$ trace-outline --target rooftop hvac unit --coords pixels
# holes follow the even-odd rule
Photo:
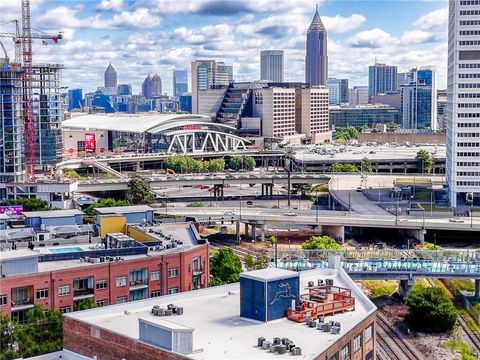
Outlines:
[[[318,279],[317,282],[318,286],[320,286],[324,285],[324,283],[323,279]]]
[[[330,332],[331,330],[331,325],[329,323],[325,323],[324,325],[323,323],[323,332]]]
[[[313,281],[309,281],[308,283],[308,287],[313,287],[314,286],[314,282]]]
[[[173,312],[172,311],[171,309],[166,309],[164,315],[167,316],[171,316]]]
[[[290,340],[287,338],[282,338],[282,339],[281,343],[285,345],[287,345],[288,344]]]
[[[270,346],[271,342],[266,340],[264,341],[263,341],[262,345],[262,349],[267,350],[271,347]]]
[[[315,320],[312,320],[309,325],[310,328],[316,328],[317,324]]]
[[[286,345],[282,344],[280,344],[276,346],[276,352],[281,355],[286,353]]]
[[[294,347],[291,351],[292,355],[296,356],[300,356],[302,354],[301,352],[301,348],[299,347]]]
[[[293,349],[294,348],[296,347],[294,343],[292,342],[294,341],[290,341],[288,345],[287,346],[287,351],[290,351],[290,353]]]
[[[327,279],[325,280],[326,284],[327,285],[328,285],[332,286],[334,283],[333,279]]]
[[[263,343],[265,340],[265,338],[263,337],[259,337],[257,340],[257,345],[258,347],[262,347]]]
[[[333,326],[331,329],[331,333],[334,334],[339,334],[340,332],[340,328],[336,326]]]
[[[183,307],[177,307],[176,310],[177,315],[182,315],[183,313]]]
[[[281,343],[281,339],[278,337],[274,337],[273,340],[273,344],[276,345],[280,344]]]
[[[277,347],[277,345],[272,343],[271,342],[269,349],[270,352],[275,353],[276,353]]]

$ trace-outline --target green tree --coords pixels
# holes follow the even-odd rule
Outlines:
[[[432,173],[433,161],[431,154],[428,151],[424,149],[420,149],[417,153],[416,155],[417,163],[417,168],[419,173]]]
[[[132,199],[133,203],[137,204],[142,203],[142,204],[149,203],[153,202],[155,200],[155,196],[150,187],[150,183],[145,179],[135,174],[131,178],[128,184],[129,189],[128,194]]]
[[[63,175],[71,179],[80,179],[81,177],[75,169],[70,168],[66,168],[62,170],[63,174]]]
[[[78,311],[85,310],[93,308],[97,307],[96,306],[94,298],[86,298],[88,299],[83,299],[74,304],[74,311]]]
[[[351,173],[358,172],[358,168],[355,165],[347,163],[335,163],[331,165],[330,170],[330,171],[338,173]]]
[[[254,158],[250,156],[232,156],[229,162],[229,167],[234,170],[252,170],[256,167],[256,162]]]
[[[452,302],[448,297],[444,289],[439,287],[414,286],[410,294],[406,297],[405,302],[409,310],[407,317],[407,321],[411,324],[414,329],[429,332],[443,332],[451,330],[455,326],[457,318],[457,312]]]
[[[48,210],[51,208],[47,201],[41,199],[35,198],[19,198],[15,199],[11,199],[7,200],[7,204],[10,205],[23,205],[24,212],[25,211],[43,211]]]
[[[314,236],[312,237],[308,240],[301,244],[303,249],[326,250],[335,250],[340,249],[343,247],[335,241],[332,237],[324,235],[325,236]]]
[[[255,257],[249,254],[244,257],[244,262],[245,266],[249,271],[254,270],[264,269],[268,267],[270,262],[268,256],[265,254],[260,254],[255,256]]]
[[[392,132],[397,130],[400,129],[400,125],[395,123],[388,123],[386,124],[387,126],[387,131],[391,131]]]
[[[213,253],[210,258],[210,285],[215,286],[230,283],[238,282],[240,278],[240,272],[242,271],[242,267],[241,262],[238,256],[234,254],[232,250],[227,248],[223,248]]]
[[[225,162],[223,158],[219,158],[221,159],[213,159],[208,161],[204,161],[203,164],[203,168],[205,171],[212,172],[220,172],[224,171],[225,167]]]
[[[7,316],[0,314],[0,353],[0,359],[15,359],[21,357],[26,358],[61,350],[62,346],[63,334],[61,313],[57,310],[44,310],[41,305],[36,304],[33,309],[29,311],[26,322],[20,324]],[[18,344],[18,352],[14,352],[7,346],[3,346],[12,340]],[[12,336],[6,331],[10,323],[12,327]]]
[[[84,211],[86,215],[92,216],[96,215],[95,208],[113,207],[120,206],[128,206],[132,204],[127,200],[117,200],[110,198],[105,198],[97,201],[93,204],[89,205]]]
[[[367,174],[372,172],[372,164],[370,160],[366,158],[363,158],[361,162],[361,168],[363,172],[363,173],[367,173]]]

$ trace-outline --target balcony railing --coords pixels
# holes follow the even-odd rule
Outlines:
[[[144,279],[140,280],[136,280],[130,281],[130,287],[131,287],[139,286],[148,285],[148,279]]]
[[[27,298],[12,298],[11,305],[13,307],[18,306],[29,305],[33,305],[34,303],[33,299],[29,297]]]
[[[73,294],[74,297],[83,296],[94,295],[94,290],[93,288],[91,289],[74,289]]]

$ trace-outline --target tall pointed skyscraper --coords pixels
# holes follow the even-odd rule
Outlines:
[[[306,82],[313,86],[319,85],[326,86],[328,77],[328,67],[327,44],[327,32],[321,20],[318,10],[318,6],[317,5],[315,14],[307,32],[306,49],[306,68],[305,72],[306,76]]]
[[[117,73],[116,71],[110,62],[104,74],[104,85],[106,89],[116,89],[117,87]]]

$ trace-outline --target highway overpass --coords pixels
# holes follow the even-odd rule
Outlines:
[[[201,185],[210,186],[219,185],[223,186],[227,184],[233,185],[236,184],[263,184],[267,185],[280,184],[288,184],[288,177],[287,173],[270,172],[260,173],[218,173],[210,175],[199,175],[195,174],[181,175],[159,175],[141,176],[148,180],[152,189],[158,188]],[[128,190],[128,179],[94,179],[90,180],[82,180],[78,182],[78,188],[77,192],[83,193],[109,191],[123,191]],[[327,184],[330,179],[326,174],[300,173],[292,173],[290,179],[291,184],[304,184],[308,183],[315,184]]]

